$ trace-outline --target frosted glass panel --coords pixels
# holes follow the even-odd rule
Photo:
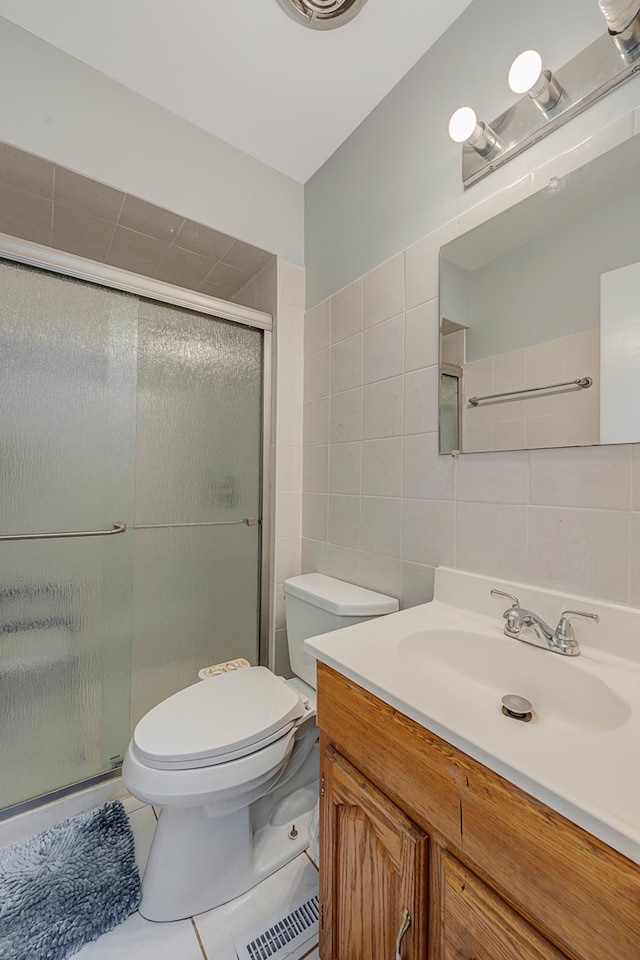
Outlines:
[[[3,359],[0,478],[0,533],[17,533],[110,528],[117,521],[131,523],[133,517],[137,298],[3,261],[0,265],[0,336]],[[0,806],[9,805],[110,769],[127,743],[130,683],[133,536],[127,533],[113,537],[0,543],[0,765]]]
[[[169,523],[225,520],[257,515],[260,493],[260,457],[262,373],[262,336],[261,331],[144,300],[140,305],[139,343],[136,496],[136,523]]]
[[[259,551],[259,526],[201,526],[136,531],[135,562],[135,629],[132,710],[134,724],[152,706],[171,694],[197,680],[198,670],[206,665],[237,657],[244,657],[254,664],[257,658]]]
[[[132,710],[134,721],[162,698],[195,681],[199,667],[241,655],[256,664],[258,653],[260,526],[215,524],[260,517],[261,474],[262,332],[160,304],[141,302],[139,332],[136,498],[136,526],[152,525],[154,529],[136,529],[135,568],[134,659]]]
[[[259,632],[263,332],[146,300],[96,285],[0,260],[0,346],[3,370],[0,427],[0,533],[15,534],[110,529],[115,522],[127,523],[127,532],[113,536],[0,543],[0,809],[108,771],[121,762],[135,721],[156,702],[196,680],[199,667],[238,655],[257,663]]]

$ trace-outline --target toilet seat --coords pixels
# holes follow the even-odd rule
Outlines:
[[[305,705],[296,691],[265,667],[251,667],[213,677],[187,687],[156,706],[139,721],[132,738],[136,754],[145,765],[158,770],[176,770],[215,766],[256,752],[285,736],[305,714]]]

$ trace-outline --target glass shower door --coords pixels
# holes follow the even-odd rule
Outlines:
[[[0,535],[110,529],[117,522],[132,523],[134,482],[137,298],[95,285],[3,261],[0,265],[0,354],[3,370],[0,427]],[[133,535],[129,531],[118,535],[42,540],[0,541],[0,799],[2,808],[102,773],[118,763],[129,733]]]
[[[263,364],[263,336],[260,330],[155,302],[140,301],[139,335],[134,587],[134,621],[132,711],[133,725],[152,705],[196,680],[199,668],[239,656],[257,663],[259,642],[259,619]]]

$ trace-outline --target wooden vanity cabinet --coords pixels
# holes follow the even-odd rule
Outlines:
[[[322,956],[345,960],[359,960],[363,958],[394,957],[404,910],[408,911],[410,922],[401,939],[402,955],[407,960],[422,960],[426,953],[427,836],[418,827],[350,764],[330,746],[324,752],[323,775],[321,790],[322,843],[321,914],[320,930]]]
[[[318,723],[321,733],[321,776],[320,957],[324,960],[396,960],[395,943],[402,907],[409,909],[412,924],[401,942],[401,960],[640,960],[640,868],[605,844],[327,666],[318,663]]]

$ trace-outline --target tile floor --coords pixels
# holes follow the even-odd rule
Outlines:
[[[310,897],[318,890],[318,869],[305,853],[247,893],[213,910],[190,919],[166,923],[155,923],[145,920],[137,912],[116,928],[82,949],[76,956],[82,960],[190,960],[237,960],[234,945],[263,922],[282,912],[286,914],[292,901],[308,892]],[[148,806],[141,806],[131,797],[123,801],[129,815],[136,844],[136,856],[141,869],[146,861],[155,823],[153,809]],[[293,954],[298,960],[318,960],[317,944],[302,953]]]

